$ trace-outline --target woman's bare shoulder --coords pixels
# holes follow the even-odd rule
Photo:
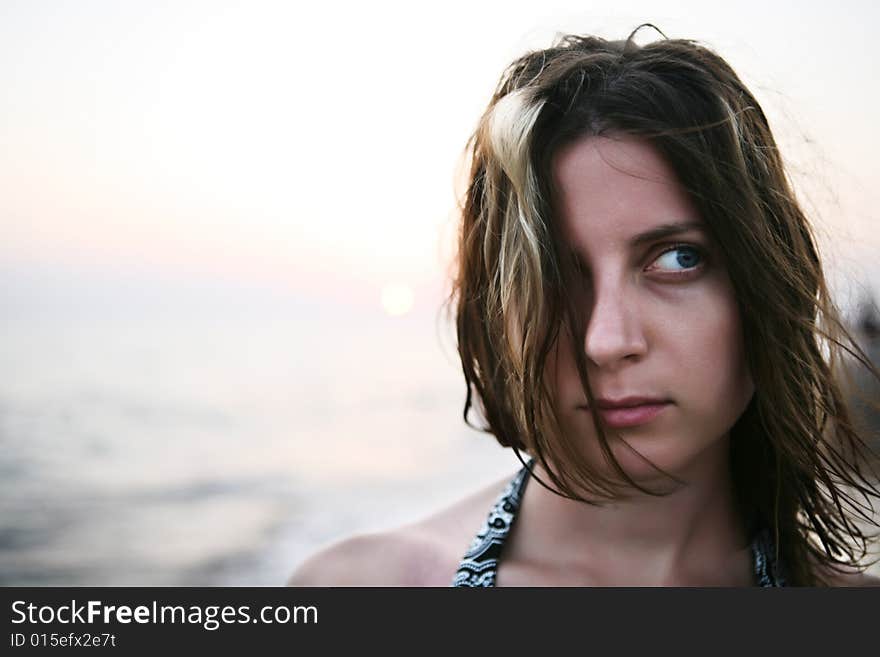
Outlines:
[[[287,582],[291,586],[422,586],[423,572],[429,563],[436,559],[437,545],[406,532],[402,528],[394,531],[355,535],[332,544],[311,556],[299,566]]]
[[[288,586],[412,586],[416,587],[449,586],[462,556],[506,483],[506,479],[494,483],[417,522],[387,531],[359,534],[342,539],[320,550],[307,559],[297,568],[288,581]]]

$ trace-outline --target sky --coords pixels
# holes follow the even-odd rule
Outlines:
[[[214,285],[383,306],[388,313],[433,307],[445,280],[455,228],[456,173],[465,144],[505,65],[525,50],[547,46],[559,32],[587,32],[620,39],[642,22],[656,23],[668,36],[700,39],[727,58],[763,104],[828,255],[832,276],[880,280],[876,210],[880,203],[874,158],[880,150],[876,113],[880,97],[873,46],[880,9],[872,2],[556,2],[330,2],[326,3],[194,1],[152,2],[1,0],[0,13],[0,278],[7,309],[30,300],[73,299],[103,285],[114,299],[157,284],[176,292]]]

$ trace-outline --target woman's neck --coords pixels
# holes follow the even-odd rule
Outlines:
[[[625,500],[593,505],[563,498],[533,481],[526,489],[505,558],[532,564],[545,563],[552,571],[574,573],[582,582],[600,585],[748,585],[752,576],[751,557],[746,532],[737,509],[729,467],[727,441],[719,441],[711,454],[704,454],[699,464],[680,476],[688,483],[663,496],[652,496],[636,491]],[[546,472],[536,465],[536,475],[546,482],[550,481]]]

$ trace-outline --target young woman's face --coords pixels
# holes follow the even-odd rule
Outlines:
[[[554,160],[555,203],[566,237],[585,271],[579,290],[573,291],[587,316],[584,340],[575,345],[564,330],[550,355],[546,372],[566,432],[573,432],[589,460],[600,467],[603,461],[590,414],[601,413],[615,458],[633,478],[646,481],[659,475],[653,465],[688,479],[701,464],[726,462],[728,432],[748,404],[754,389],[744,354],[739,313],[729,277],[714,251],[704,224],[670,168],[650,144],[637,140],[588,137],[562,148]],[[599,408],[588,408],[571,349],[584,350],[590,383]]]

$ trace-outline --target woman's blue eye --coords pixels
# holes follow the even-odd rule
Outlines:
[[[654,261],[659,268],[674,271],[681,271],[694,268],[702,262],[702,256],[699,250],[693,247],[687,246],[678,246],[665,252]]]

